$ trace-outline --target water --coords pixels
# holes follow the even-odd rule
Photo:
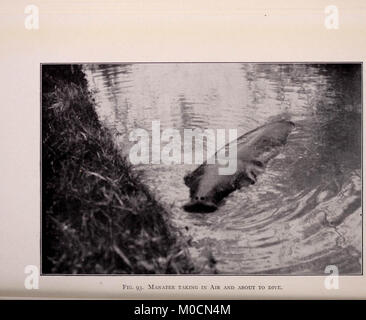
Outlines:
[[[143,128],[150,131],[152,120],[161,120],[161,129],[174,128],[183,132],[184,128],[215,128],[237,129],[239,135],[270,121],[283,118],[292,120],[296,126],[281,154],[272,160],[255,185],[233,192],[216,212],[208,214],[187,213],[181,207],[189,199],[189,191],[183,181],[184,174],[194,169],[196,165],[140,165],[135,168],[144,172],[144,181],[170,211],[174,223],[191,241],[190,253],[203,273],[250,274],[323,274],[327,265],[337,265],[341,274],[360,274],[362,269],[361,152],[361,76],[360,65],[264,64],[215,63],[199,64],[175,64],[88,65],[86,69],[90,87],[94,90],[100,119],[112,132],[123,153],[127,154],[132,143],[128,141],[128,133],[135,128]]]

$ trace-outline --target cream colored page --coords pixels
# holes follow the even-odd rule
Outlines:
[[[366,49],[366,7],[363,1],[339,1],[335,4],[324,1],[279,1],[275,4],[270,1],[227,1],[223,3],[219,1],[104,1],[43,1],[31,2],[39,9],[39,29],[29,30],[25,27],[27,1],[3,1],[0,8],[1,27],[0,34],[2,113],[0,130],[2,149],[1,165],[2,171],[0,202],[0,297],[84,298],[149,299],[198,298],[242,299],[263,298],[365,298],[366,281],[364,276],[340,276],[338,290],[328,290],[324,283],[326,275],[322,276],[205,276],[201,275],[165,276],[40,276],[38,289],[25,289],[25,268],[29,265],[40,267],[40,63],[151,62],[364,62]],[[337,5],[339,15],[339,25],[337,29],[327,29],[325,25],[326,15],[325,8],[331,4]],[[229,285],[256,286],[256,290],[223,290]],[[176,286],[176,290],[148,290],[151,284]],[[198,289],[177,289],[183,285],[197,286]],[[123,285],[133,286],[131,290],[124,289]],[[213,286],[220,286],[219,290],[209,289]],[[265,286],[266,290],[259,290],[257,286]]]

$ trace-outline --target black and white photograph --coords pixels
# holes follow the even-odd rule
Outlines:
[[[295,63],[228,62],[157,62],[153,63],[94,63],[74,64],[44,63],[40,65],[41,82],[41,274],[46,275],[121,275],[166,275],[289,275],[293,276],[324,275],[326,268],[335,268],[340,275],[362,275],[362,63],[299,62]]]

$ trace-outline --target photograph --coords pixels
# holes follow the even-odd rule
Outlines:
[[[322,276],[334,267],[340,275],[363,276],[362,161],[362,80],[363,66],[361,62],[179,62],[66,63],[40,63],[40,233],[40,275],[151,275]]]

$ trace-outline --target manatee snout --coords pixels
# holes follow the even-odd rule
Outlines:
[[[214,202],[209,199],[205,197],[201,197],[195,196],[191,201],[187,203],[183,206],[183,209],[188,212],[196,212],[207,213],[215,211],[219,208],[218,207]]]
[[[224,197],[231,191],[227,191],[233,188],[226,185],[216,186],[215,187],[211,186],[205,186],[208,188],[198,188],[195,193],[191,195],[190,201],[183,206],[184,210],[191,212],[198,212],[205,213],[212,212],[218,209],[218,206],[223,197]]]

